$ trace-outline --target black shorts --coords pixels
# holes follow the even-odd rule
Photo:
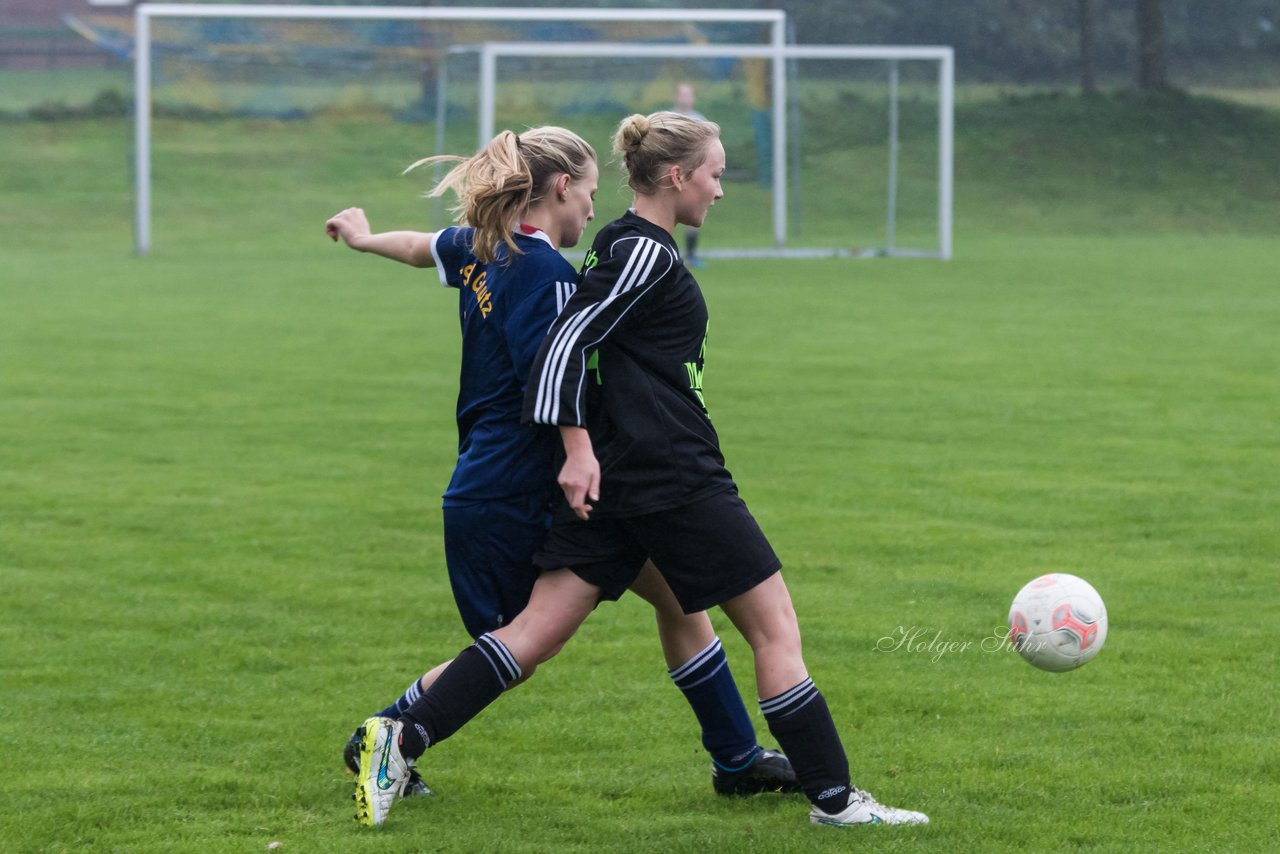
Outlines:
[[[782,568],[779,559],[735,489],[704,498],[682,507],[638,516],[585,521],[557,514],[547,538],[533,560],[542,571],[565,568],[602,589],[602,598],[617,600],[635,580],[646,558],[651,559],[675,594],[685,613],[694,613],[722,603],[756,586]]]

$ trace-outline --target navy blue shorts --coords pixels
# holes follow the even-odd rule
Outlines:
[[[474,638],[508,623],[526,606],[539,571],[532,562],[532,556],[545,538],[550,522],[546,494],[539,493],[518,498],[464,504],[450,503],[443,507],[445,556],[454,598],[466,630]]]
[[[671,588],[686,613],[694,613],[722,603],[758,585],[781,568],[781,562],[735,489],[722,492],[674,509],[625,518],[605,518],[586,521],[558,511],[547,539],[532,560],[542,571],[565,568],[601,589],[603,599],[617,600],[635,580],[646,558],[651,559]]]

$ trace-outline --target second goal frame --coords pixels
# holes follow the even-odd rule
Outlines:
[[[702,59],[731,58],[769,59],[772,63],[772,106],[773,248],[732,253],[741,256],[772,257],[815,257],[863,254],[935,257],[948,261],[952,253],[953,159],[954,117],[954,50],[946,46],[868,46],[759,44],[671,45],[622,43],[543,42],[491,42],[478,44],[480,60],[480,98],[477,145],[483,146],[493,135],[496,124],[497,61],[501,57]],[[829,60],[934,61],[938,63],[938,115],[937,250],[899,249],[893,245],[897,136],[896,109],[891,121],[890,158],[889,240],[886,247],[862,253],[830,249],[787,249],[787,98],[789,97],[785,63],[789,60]],[[896,64],[891,81],[892,97],[896,99]]]

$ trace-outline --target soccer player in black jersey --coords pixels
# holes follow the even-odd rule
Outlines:
[[[526,604],[538,572],[531,560],[549,525],[548,503],[555,490],[557,438],[552,431],[521,424],[521,407],[530,366],[547,329],[574,288],[576,274],[558,250],[578,243],[592,214],[598,175],[595,153],[583,139],[562,128],[546,127],[515,134],[506,130],[447,174],[432,192],[457,191],[464,225],[432,233],[408,231],[373,233],[362,209],[350,207],[326,221],[326,233],[352,247],[416,267],[436,267],[441,284],[458,290],[463,348],[457,407],[460,453],[444,501],[446,562],[456,602],[468,633],[486,650],[488,633],[512,619]],[[795,778],[785,757],[757,746],[754,731],[706,613],[685,615],[661,577],[649,566],[632,587],[655,607],[664,654],[672,675],[702,724],[703,742],[717,767],[728,772],[712,776],[718,792],[728,795],[793,788]],[[442,664],[410,684],[404,695],[366,721],[348,741],[343,758],[357,776],[357,819],[379,824],[396,797],[428,790],[411,768],[398,781],[380,774],[380,763],[367,760],[383,748],[396,727],[395,720],[445,670]],[[526,675],[538,661],[525,661]]]
[[[672,112],[625,118],[614,137],[614,151],[625,159],[634,208],[598,232],[581,273],[578,287],[543,342],[533,366],[524,412],[526,420],[559,427],[566,456],[558,480],[565,498],[554,513],[552,529],[534,561],[545,571],[535,584],[528,607],[510,624],[490,634],[493,643],[476,656],[459,657],[406,713],[421,741],[405,740],[405,755],[417,756],[455,731],[500,694],[502,679],[514,676],[525,661],[543,661],[565,642],[601,599],[618,599],[650,558],[687,614],[718,604],[752,647],[761,709],[811,801],[810,822],[826,826],[927,823],[924,813],[884,806],[851,784],[847,758],[827,705],[810,678],[802,656],[799,628],[777,556],[737,493],[703,402],[702,381],[708,313],[698,283],[682,261],[672,235],[677,224],[701,226],[710,206],[723,195],[720,182],[726,160],[717,125]]]

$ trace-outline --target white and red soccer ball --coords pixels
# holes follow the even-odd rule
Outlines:
[[[1022,657],[1034,666],[1043,670],[1056,672],[1077,668],[1091,660],[1101,649],[1106,639],[1108,622],[1105,604],[1095,589],[1081,578],[1066,573],[1051,573],[1039,577],[1025,585],[1015,597],[1009,612],[1009,639]]]

